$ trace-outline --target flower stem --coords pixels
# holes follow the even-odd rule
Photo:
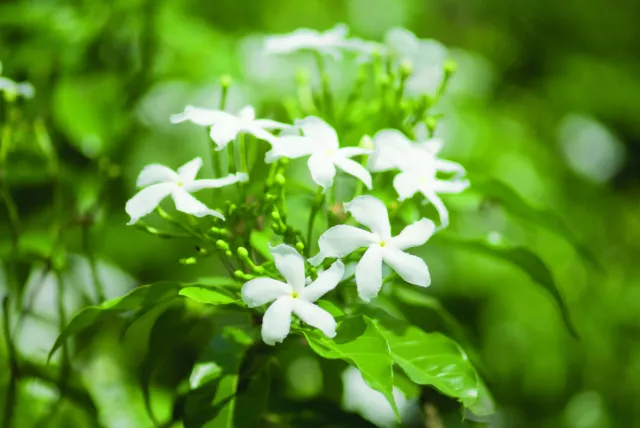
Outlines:
[[[312,249],[312,240],[313,230],[315,219],[317,214],[324,204],[325,200],[325,195],[322,187],[319,187],[314,199],[314,202],[312,206],[308,223],[307,230],[307,243],[304,249],[306,257],[309,257]]]
[[[316,53],[315,57],[320,76],[321,82],[323,105],[323,112],[328,120],[331,122],[333,121],[333,101],[330,86],[330,80],[329,75],[326,69],[326,65],[323,57],[318,53]]]
[[[14,344],[10,333],[9,304],[9,296],[5,296],[2,303],[3,315],[3,321],[2,319],[4,337],[6,342],[8,361],[9,359],[9,376],[8,389],[6,393],[4,410],[3,427],[11,427],[13,420],[13,416],[18,396],[17,391],[19,376],[19,369]]]

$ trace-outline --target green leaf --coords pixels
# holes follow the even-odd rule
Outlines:
[[[255,231],[255,230],[251,232],[250,239],[250,243],[253,248],[263,257],[267,260],[272,260],[273,258],[269,251],[269,234],[264,231]]]
[[[591,250],[579,240],[562,219],[556,214],[548,210],[536,208],[527,203],[515,190],[499,180],[492,178],[477,176],[473,175],[470,179],[473,188],[479,192],[484,196],[496,201],[506,210],[514,216],[527,220],[562,236],[573,246],[581,257],[597,268],[601,268],[601,265]]]
[[[200,287],[187,287],[180,290],[179,294],[199,302],[207,304],[220,305],[239,303],[241,300],[232,298],[232,297],[217,290]]]
[[[83,309],[75,316],[60,334],[56,340],[49,354],[48,358],[50,359],[58,348],[69,338],[77,334],[88,327],[98,322],[102,315],[109,312],[119,312],[132,311],[151,308],[178,296],[180,288],[180,284],[176,282],[161,282],[138,287],[127,294],[104,302],[98,306],[90,306]]]
[[[392,358],[402,369],[412,381],[420,385],[429,385],[434,387],[442,393],[458,400],[467,408],[475,414],[482,415],[494,413],[492,402],[484,385],[475,369],[464,352],[456,342],[439,333],[427,333],[419,328],[392,317],[380,311],[376,311],[375,325],[387,342]]]
[[[400,417],[393,395],[393,360],[389,352],[389,348],[385,339],[367,316],[360,318],[349,318],[340,325],[336,337],[332,339],[327,337],[317,330],[304,330],[303,333],[313,351],[323,358],[332,359],[341,359],[356,366],[360,371],[366,383],[372,388],[382,393],[390,403],[399,421]]]
[[[496,244],[481,240],[463,240],[446,235],[440,235],[437,241],[468,250],[480,253],[506,261],[516,266],[526,273],[533,281],[545,289],[552,297],[556,303],[559,309],[564,322],[571,335],[579,340],[579,335],[571,318],[569,310],[558,288],[551,271],[540,257],[525,247],[517,246],[507,246],[504,244]]]

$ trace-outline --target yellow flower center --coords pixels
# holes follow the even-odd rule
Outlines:
[[[379,244],[380,247],[385,247],[386,243],[385,241],[380,241]]]
[[[293,291],[291,295],[292,298],[298,298],[299,296],[299,294],[295,291]]]
[[[182,187],[184,184],[182,180],[178,180],[177,182],[177,186],[180,187]]]

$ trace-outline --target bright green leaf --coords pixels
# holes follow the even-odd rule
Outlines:
[[[240,302],[240,299],[235,299],[217,290],[199,287],[188,287],[180,290],[179,294],[181,295],[197,301],[201,303],[217,305],[231,304]]]
[[[394,410],[396,417],[400,420],[399,413],[393,395],[393,360],[389,352],[389,348],[385,339],[368,317],[361,318],[351,318],[344,321],[339,327],[336,337],[332,339],[325,336],[317,330],[307,330],[303,332],[311,348],[321,357],[329,359],[341,359],[356,366],[360,371],[366,383],[372,388],[382,393],[387,399]]]

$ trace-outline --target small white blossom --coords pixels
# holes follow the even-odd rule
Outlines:
[[[296,315],[304,322],[320,330],[328,337],[334,337],[336,333],[336,322],[331,314],[313,303],[327,293],[335,288],[342,278],[344,273],[344,264],[340,261],[335,262],[329,269],[320,273],[315,281],[305,286],[305,278],[304,259],[293,247],[283,244],[269,248],[274,258],[276,267],[287,282],[264,277],[251,280],[244,284],[241,291],[244,302],[250,307],[256,307],[273,301],[263,316],[262,337],[264,342],[269,345],[273,345],[284,340],[289,333],[292,313]]]
[[[198,125],[210,127],[210,136],[217,146],[217,150],[222,150],[233,140],[241,133],[247,133],[253,135],[257,138],[265,140],[270,140],[274,136],[266,130],[287,128],[289,125],[268,119],[255,119],[255,109],[251,106],[247,106],[242,109],[235,115],[222,111],[191,106],[187,106],[183,113],[172,115],[170,119],[172,123],[180,123],[185,121],[189,121]]]
[[[288,54],[299,51],[306,50],[316,51],[320,53],[332,56],[336,60],[341,59],[341,54],[340,50],[348,47],[347,36],[349,31],[347,25],[343,24],[337,24],[332,28],[323,32],[316,30],[305,28],[298,29],[288,34],[282,35],[274,35],[266,37],[265,46],[266,52],[272,54]]]
[[[370,189],[372,185],[371,175],[362,165],[348,158],[359,155],[368,154],[372,151],[358,147],[350,147],[340,148],[337,133],[331,126],[318,117],[309,116],[301,120],[296,120],[295,124],[302,132],[303,136],[295,135],[286,135],[275,138],[271,141],[272,148],[266,155],[265,162],[271,163],[282,157],[292,159],[310,155],[308,165],[313,181],[326,189],[332,185],[336,172],[336,167],[360,180]]]
[[[347,225],[334,226],[321,235],[319,242],[320,252],[308,261],[316,267],[327,257],[338,258],[344,257],[359,248],[368,247],[356,267],[355,277],[358,293],[361,299],[368,301],[377,296],[382,286],[382,262],[388,265],[406,282],[423,287],[430,286],[430,276],[428,268],[424,261],[417,256],[406,253],[406,249],[422,245],[431,237],[435,230],[435,225],[431,220],[424,218],[407,226],[398,236],[392,238],[387,209],[382,201],[370,195],[364,195],[344,204],[345,211],[349,212],[358,222],[368,227],[370,231]]]
[[[367,167],[372,171],[377,172],[389,170],[400,170],[401,172],[395,176],[393,183],[401,202],[417,193],[422,193],[427,200],[434,205],[439,215],[443,227],[447,227],[449,220],[448,210],[437,194],[442,193],[457,194],[469,187],[469,181],[463,178],[466,173],[464,167],[457,163],[436,157],[443,146],[443,141],[438,138],[429,139],[421,142],[414,143],[398,130],[386,129],[378,132],[374,137],[374,152],[370,157]],[[451,178],[446,180],[437,178],[438,172],[453,174]]]
[[[178,168],[177,172],[163,165],[153,164],[145,166],[137,178],[137,187],[143,188],[127,202],[125,209],[131,218],[128,224],[134,224],[142,217],[152,212],[167,196],[171,195],[177,210],[198,217],[210,215],[224,219],[222,214],[209,208],[192,196],[191,193],[207,188],[217,188],[247,180],[247,175],[243,173],[232,174],[226,177],[217,179],[206,179],[196,180],[195,178],[203,163],[202,159],[198,157]]]
[[[34,96],[35,92],[34,86],[27,82],[16,82],[8,78],[0,76],[0,92],[4,92],[8,97],[13,98],[19,96],[26,98],[31,98]],[[0,75],[2,72],[2,64],[0,61]]]

